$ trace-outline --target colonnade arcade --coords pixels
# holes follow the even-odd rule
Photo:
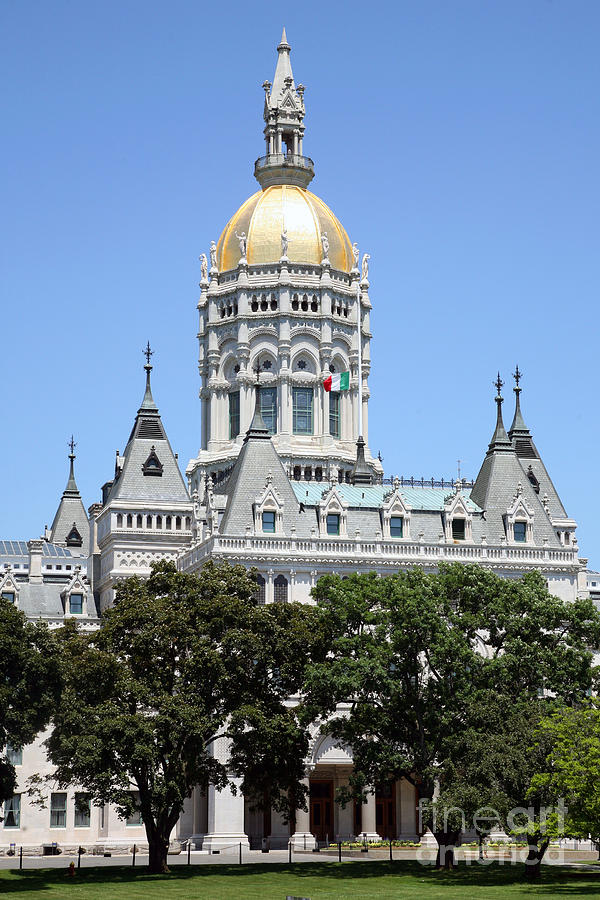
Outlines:
[[[196,788],[187,804],[178,825],[178,839],[190,839],[197,848],[212,850],[231,848],[238,844],[250,849],[282,849],[287,847],[290,839],[295,850],[312,850],[329,842],[363,840],[370,842],[385,839],[418,840],[417,793],[413,785],[405,779],[377,786],[375,792],[367,794],[367,802],[363,804],[353,801],[343,806],[335,800],[337,789],[347,784],[352,770],[352,758],[347,750],[336,745],[331,736],[317,737],[306,772],[305,786],[308,790],[307,810],[297,809],[293,823],[285,822],[281,814],[272,808],[254,809],[239,789],[235,795],[228,789],[219,792],[209,785],[208,789]]]

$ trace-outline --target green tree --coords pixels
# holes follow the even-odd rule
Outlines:
[[[151,872],[166,872],[169,837],[194,786],[211,783],[220,788],[230,783],[230,768],[213,756],[210,745],[224,735],[233,741],[234,771],[246,775],[247,787],[258,795],[257,777],[247,761],[269,742],[268,728],[272,719],[287,723],[287,731],[304,750],[296,720],[284,708],[285,697],[296,690],[303,671],[303,657],[315,631],[307,622],[316,611],[292,605],[259,606],[255,597],[256,583],[243,567],[207,563],[197,576],[176,571],[172,563],[155,564],[148,579],[130,578],[117,585],[115,605],[104,613],[102,628],[93,634],[80,634],[73,625],[65,630],[63,652],[65,688],[48,743],[49,757],[56,767],[53,777],[63,786],[77,782],[97,803],[112,802],[123,816],[130,815],[138,803],[148,840]],[[275,796],[290,789],[298,767],[284,772],[277,756],[271,771]]]
[[[512,716],[514,740],[506,742],[508,724],[498,727],[509,706],[518,709],[522,726],[527,708],[535,707],[545,693],[571,703],[580,700],[593,681],[589,647],[599,645],[600,619],[589,600],[565,603],[549,594],[541,574],[534,572],[517,579],[503,579],[478,566],[442,565],[437,573],[429,574],[417,569],[380,578],[373,573],[342,579],[333,575],[320,579],[314,592],[333,636],[331,658],[309,668],[308,697],[314,716],[332,714],[337,703],[351,697],[350,713],[324,725],[335,736],[352,747],[355,768],[345,800],[387,780],[405,777],[415,783],[441,849],[437,862],[451,866],[460,823],[455,815],[439,815],[441,804],[432,805],[436,783],[440,787],[446,810],[457,805],[469,813],[494,802],[502,808],[525,796],[533,755],[519,745],[519,715]],[[488,783],[481,759],[493,747],[497,772],[495,784]],[[468,730],[477,740],[478,752],[469,756],[472,766],[466,766],[464,737]],[[499,777],[507,767],[515,774]]]
[[[530,796],[536,796],[540,794],[555,804],[562,797],[567,808],[565,829],[568,834],[585,839],[591,834],[596,843],[600,843],[600,708],[599,701],[595,699],[578,708],[563,707],[542,718],[535,732],[534,750],[543,755],[543,764],[531,779]]]
[[[33,741],[37,733],[45,727],[56,704],[60,693],[60,682],[58,660],[53,636],[44,623],[29,623],[21,612],[8,600],[0,598],[0,754],[0,802],[13,795],[16,783],[15,770],[5,754],[7,744],[18,749]]]

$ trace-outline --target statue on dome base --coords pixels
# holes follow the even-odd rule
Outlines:
[[[238,238],[241,257],[241,259],[246,259],[247,249],[247,236],[244,230],[239,235],[236,231],[236,237]]]
[[[287,229],[284,227],[281,234],[281,259],[287,259],[289,242],[287,234]]]
[[[211,241],[209,252],[210,254],[211,271],[214,270],[218,271],[217,264],[217,246],[214,240]]]
[[[368,253],[364,253],[362,261],[362,268],[361,279],[364,283],[364,281],[368,281],[369,267],[369,262],[370,256]]]
[[[201,269],[201,282],[208,282],[208,262],[206,254],[202,253],[200,257]]]
[[[360,257],[359,248],[357,242],[354,242],[352,246],[353,262],[353,271],[358,271],[359,261],[359,255]]]
[[[327,236],[327,232],[324,231],[321,235],[321,239],[323,255],[323,261],[328,260],[329,248],[329,241]]]

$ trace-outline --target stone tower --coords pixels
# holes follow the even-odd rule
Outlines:
[[[210,263],[203,257],[199,316],[199,356],[202,444],[197,458],[190,460],[187,470],[191,491],[203,497],[207,475],[217,484],[226,477],[236,459],[254,411],[254,385],[259,378],[261,412],[286,471],[294,480],[347,482],[354,478],[359,434],[358,325],[360,304],[362,369],[362,424],[367,480],[379,480],[381,466],[368,449],[368,379],[370,364],[369,284],[366,265],[360,277],[357,246],[352,246],[346,231],[325,203],[306,188],[314,176],[313,160],[303,154],[304,86],[295,84],[290,61],[290,46],[283,31],[273,83],[265,81],[264,128],[266,155],[258,159],[253,170],[261,189],[246,200],[226,225],[217,244],[211,246]],[[327,394],[322,383],[331,373],[350,372],[350,390]]]

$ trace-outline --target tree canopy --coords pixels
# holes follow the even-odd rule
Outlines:
[[[402,776],[416,783],[422,800],[432,800],[436,786],[441,793],[435,808],[430,807],[428,823],[441,841],[453,844],[459,833],[455,822],[432,823],[432,809],[458,805],[469,815],[481,806],[495,804],[501,814],[516,802],[523,806],[531,772],[531,723],[535,724],[547,697],[569,704],[580,702],[594,680],[590,648],[600,644],[600,617],[589,600],[567,603],[549,594],[542,576],[536,571],[515,579],[504,579],[478,566],[441,565],[437,574],[416,569],[381,578],[374,573],[320,579],[314,592],[332,635],[331,655],[325,664],[311,666],[308,677],[308,699],[314,716],[334,712],[336,703],[350,699],[350,709],[347,717],[336,717],[325,727],[353,750],[354,770],[349,795]]]
[[[130,815],[138,802],[149,842],[151,870],[165,871],[169,837],[194,786],[210,783],[221,788],[230,782],[231,771],[243,771],[247,792],[260,793],[258,766],[250,766],[249,760],[266,762],[265,746],[270,744],[274,727],[286,724],[277,734],[279,753],[268,770],[276,793],[289,790],[301,767],[292,760],[284,770],[280,755],[292,749],[303,758],[302,730],[283,702],[301,686],[305,658],[317,631],[309,624],[316,610],[298,605],[258,606],[255,581],[243,567],[208,562],[198,575],[179,573],[172,563],[156,563],[147,579],[132,577],[117,584],[115,605],[104,613],[102,629],[83,635],[71,623],[65,629],[62,654],[65,686],[48,746],[59,784],[79,783],[95,802],[115,803],[121,816]],[[232,741],[233,763],[226,765],[211,752],[214,740],[226,736]]]
[[[586,839],[590,833],[596,842],[600,842],[600,704],[595,698],[578,708],[563,707],[542,718],[535,731],[535,750],[543,756],[542,764],[531,780],[531,794],[539,792],[555,802],[562,797],[567,808],[565,827],[569,834]]]
[[[0,598],[0,754],[0,803],[13,795],[16,782],[14,766],[10,763],[6,754],[6,747],[20,748],[33,741],[37,733],[46,726],[55,707],[60,691],[60,680],[58,660],[53,637],[45,624],[28,622],[22,612],[6,599]]]

